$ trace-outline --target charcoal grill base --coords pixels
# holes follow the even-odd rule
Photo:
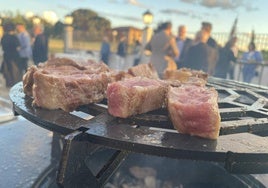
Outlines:
[[[168,158],[159,157],[140,154],[132,154],[128,156],[128,157],[118,170],[114,176],[112,176],[108,184],[109,185],[114,185],[115,187],[119,187],[123,184],[135,187],[143,187],[138,184],[139,180],[130,173],[130,168],[134,166],[143,167],[150,167],[156,170],[157,174],[156,179],[160,181],[160,187],[163,187],[163,182],[172,182],[172,187],[176,187],[193,188],[197,187],[200,188],[207,187],[214,188],[249,188],[247,187],[256,188],[264,188],[265,186],[260,182],[250,175],[234,175],[229,173],[223,168],[223,164],[200,161],[184,160],[176,160]]]

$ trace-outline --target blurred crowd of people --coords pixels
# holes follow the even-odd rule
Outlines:
[[[244,82],[250,83],[254,77],[258,75],[257,68],[259,63],[263,63],[263,58],[261,52],[256,50],[254,40],[251,40],[248,46],[248,51],[240,54],[236,44],[238,39],[235,33],[231,33],[229,38],[224,46],[219,45],[216,40],[212,38],[212,24],[208,22],[201,22],[200,29],[193,38],[187,38],[187,25],[179,25],[176,36],[172,32],[172,22],[163,22],[156,28],[152,37],[145,46],[138,40],[135,41],[132,55],[134,56],[133,65],[137,65],[140,63],[145,51],[151,51],[150,61],[156,69],[160,77],[163,77],[164,71],[167,70],[172,70],[180,68],[188,68],[205,71],[208,75],[225,79],[234,79],[234,66],[239,58],[240,63],[244,63],[241,70]],[[118,67],[122,67],[124,64],[125,58],[127,54],[127,47],[126,36],[121,36],[117,50],[117,61]],[[110,49],[110,45],[107,37],[104,37],[100,53],[101,60],[107,64],[109,63]]]
[[[145,50],[151,51],[150,61],[156,69],[161,79],[165,70],[174,70],[180,68],[189,68],[206,72],[211,76],[222,78],[234,79],[234,65],[239,57],[243,64],[242,69],[243,81],[250,83],[254,77],[259,74],[256,70],[258,63],[262,63],[263,59],[261,52],[257,51],[253,39],[248,46],[248,51],[243,53],[238,57],[238,50],[236,44],[238,38],[234,35],[231,36],[224,46],[220,46],[215,39],[212,38],[212,24],[208,22],[201,22],[200,29],[196,33],[194,38],[187,38],[187,25],[179,25],[176,36],[172,32],[172,24],[170,21],[159,24],[152,37],[145,46],[137,39],[133,48],[133,65],[137,65],[140,63]],[[30,59],[36,65],[41,62],[45,62],[48,58],[48,37],[43,33],[44,29],[41,24],[34,25],[32,32],[28,32],[24,24],[20,22],[16,24],[9,22],[3,25],[4,34],[1,40],[1,44],[3,52],[3,61],[1,64],[1,71],[6,81],[6,86],[9,87],[22,80],[23,75],[27,69]],[[124,66],[127,54],[127,37],[122,35],[117,46],[116,59],[119,68]],[[101,44],[100,55],[100,59],[108,65],[111,53],[109,38],[105,35]]]
[[[5,79],[6,83],[6,87],[11,87],[16,83],[22,80],[22,76],[26,71],[29,65],[29,61],[32,60],[35,65],[48,59],[48,37],[43,33],[44,29],[42,25],[38,24],[33,27],[32,35],[30,35],[23,23],[17,23],[17,24],[10,22],[6,22],[3,26],[4,33],[1,39],[1,45],[3,53],[3,60],[1,64],[1,72]]]
[[[195,35],[194,39],[187,38],[187,27],[181,24],[178,28],[177,36],[172,35],[172,23],[166,22],[159,26],[154,35],[147,45],[152,54],[150,62],[155,66],[160,76],[161,77],[165,69],[189,68],[206,72],[211,76],[227,79],[225,78],[234,79],[234,65],[237,61],[238,55],[238,50],[236,44],[238,38],[234,35],[231,36],[224,46],[220,46],[211,36],[212,30],[212,24],[208,22],[202,22],[200,29]],[[243,79],[244,82],[250,83],[256,74],[256,68],[258,63],[262,63],[263,59],[261,52],[256,50],[254,41],[251,41],[248,47],[248,52],[244,52],[241,56],[241,60],[244,64],[242,69]],[[174,63],[169,59],[173,59],[176,63],[176,66],[171,65]]]

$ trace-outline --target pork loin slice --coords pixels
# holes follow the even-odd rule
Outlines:
[[[180,87],[175,88],[173,87],[169,87],[168,95],[168,109],[174,128],[178,130],[178,132],[197,136],[210,139],[217,139],[219,135],[220,125],[221,120],[218,105],[218,95],[217,91],[213,88],[209,88],[192,85],[185,85]]]
[[[34,65],[28,68],[27,72],[24,74],[23,79],[23,87],[25,94],[29,96],[33,96],[32,89],[34,82],[34,75],[36,71],[42,72],[48,75],[68,76],[78,74],[86,75],[87,74],[92,74],[107,73],[111,72],[107,65],[103,63],[98,63],[91,60],[85,61],[75,61],[71,59],[65,58],[53,58],[55,59],[51,59],[44,63],[41,63],[37,66]]]
[[[110,74],[111,82],[121,81],[122,80],[130,78],[133,78],[134,76],[129,74],[128,72],[123,71],[111,70]]]
[[[78,70],[83,71],[86,73],[92,74],[97,73],[104,72],[108,72],[110,71],[109,67],[105,64],[101,62],[98,63],[92,60],[75,60],[67,58],[52,58],[54,59],[50,59],[44,63],[40,63],[38,66],[39,69],[58,69],[67,70],[71,68],[69,67],[73,67],[77,69]]]
[[[167,80],[178,80],[182,82],[180,83],[186,83],[186,84],[190,83],[191,84],[203,86],[206,85],[208,76],[208,74],[202,71],[193,70],[186,68],[180,68],[182,69],[172,70],[166,70],[164,73],[164,79]]]
[[[109,84],[107,90],[108,108],[108,112],[112,115],[116,117],[126,118],[133,115],[144,113],[163,107],[165,102],[165,99],[168,87],[167,83],[160,80],[151,79],[143,77],[134,77],[126,80],[111,83]]]
[[[155,79],[159,79],[158,75],[155,69],[152,64],[141,64],[130,68],[126,71],[119,71],[111,70],[111,82],[121,81],[127,79],[134,77],[143,77]]]
[[[46,72],[42,71],[36,71],[33,76],[34,77],[33,94],[33,104],[37,106],[49,109],[61,109],[68,112],[75,110],[78,106],[92,103],[101,101],[106,95],[106,89],[109,81],[109,77],[105,73],[97,74],[78,74],[60,75]]]
[[[23,90],[26,95],[30,96],[34,95],[32,93],[32,89],[34,82],[33,78],[33,74],[38,70],[36,66],[32,66],[28,68],[26,73],[23,76]]]
[[[151,63],[147,63],[149,64],[140,64],[136,66],[134,66],[128,69],[128,73],[133,76],[136,77],[145,77],[155,79],[159,79],[159,77],[156,70]]]

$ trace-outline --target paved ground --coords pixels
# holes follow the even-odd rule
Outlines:
[[[35,125],[23,118],[24,117],[19,116],[11,121],[0,123],[0,149],[1,153],[0,158],[0,187],[11,187],[26,188],[31,187],[40,173],[46,168],[50,161],[50,153],[52,137],[52,132],[46,130]],[[112,61],[109,66],[112,68],[122,69],[126,69],[132,66],[133,60],[133,56],[127,56],[126,62],[124,66],[119,67],[115,62],[116,57],[112,56]],[[9,89],[5,88],[3,76],[0,73],[0,97],[9,100]],[[263,75],[262,84],[268,86],[268,79],[266,76],[268,73],[266,69]],[[268,180],[267,176],[257,176],[261,181],[268,185]],[[148,57],[144,57],[143,62],[148,62]],[[256,77],[253,81],[253,83],[258,83],[258,79]],[[238,75],[238,66],[236,69],[236,79]]]
[[[10,109],[6,109],[10,106],[2,102],[5,101],[10,102],[9,97],[9,89],[5,87],[5,81],[2,74],[0,74],[0,119],[0,142],[0,152],[1,150],[0,158],[0,188],[26,188],[31,187],[38,176],[50,163],[50,152],[52,137],[52,132],[46,130],[37,126],[20,116],[17,117],[13,116],[13,119],[5,122],[2,122],[4,118],[10,119],[9,116],[5,116],[2,114],[9,114],[13,111]]]
[[[0,158],[0,188],[27,188],[32,186],[38,177],[42,172],[50,163],[50,158],[52,137],[53,133],[35,125],[22,117],[23,116],[13,117],[12,121],[2,122],[0,118],[0,149],[1,153]],[[0,72],[0,99],[10,102],[9,97],[9,89],[5,87],[5,81],[2,74]],[[133,57],[131,56],[127,57],[125,65],[121,67],[114,63],[116,59],[115,56],[112,56],[112,61],[109,66],[112,68],[121,69],[121,70],[126,69],[132,65]],[[0,102],[0,113],[6,113],[6,106],[1,106]],[[10,109],[11,112],[11,106]]]
[[[34,182],[40,173],[49,165],[50,159],[50,153],[51,141],[52,133],[33,124],[23,118],[20,117],[15,120],[2,124],[0,124],[0,148],[1,152],[0,159],[0,187],[7,188],[26,188],[31,187]]]

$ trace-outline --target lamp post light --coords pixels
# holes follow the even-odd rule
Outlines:
[[[32,21],[33,23],[33,25],[37,25],[41,23],[41,19],[38,17],[34,17]]]
[[[72,48],[73,44],[73,26],[72,28],[73,21],[73,17],[71,15],[67,15],[66,17],[65,15],[64,22],[64,26],[65,24],[64,31],[64,52],[67,53],[68,53],[71,48]]]
[[[146,26],[150,25],[152,23],[153,19],[153,15],[148,9],[147,11],[143,13],[143,21]]]
[[[143,21],[145,25],[145,27],[143,31],[143,35],[142,40],[143,47],[145,47],[145,46],[150,39],[151,39],[152,35],[153,31],[152,33],[152,28],[150,26],[151,22],[152,24],[153,18],[153,14],[148,10],[145,12],[144,12],[142,16],[143,16]]]

